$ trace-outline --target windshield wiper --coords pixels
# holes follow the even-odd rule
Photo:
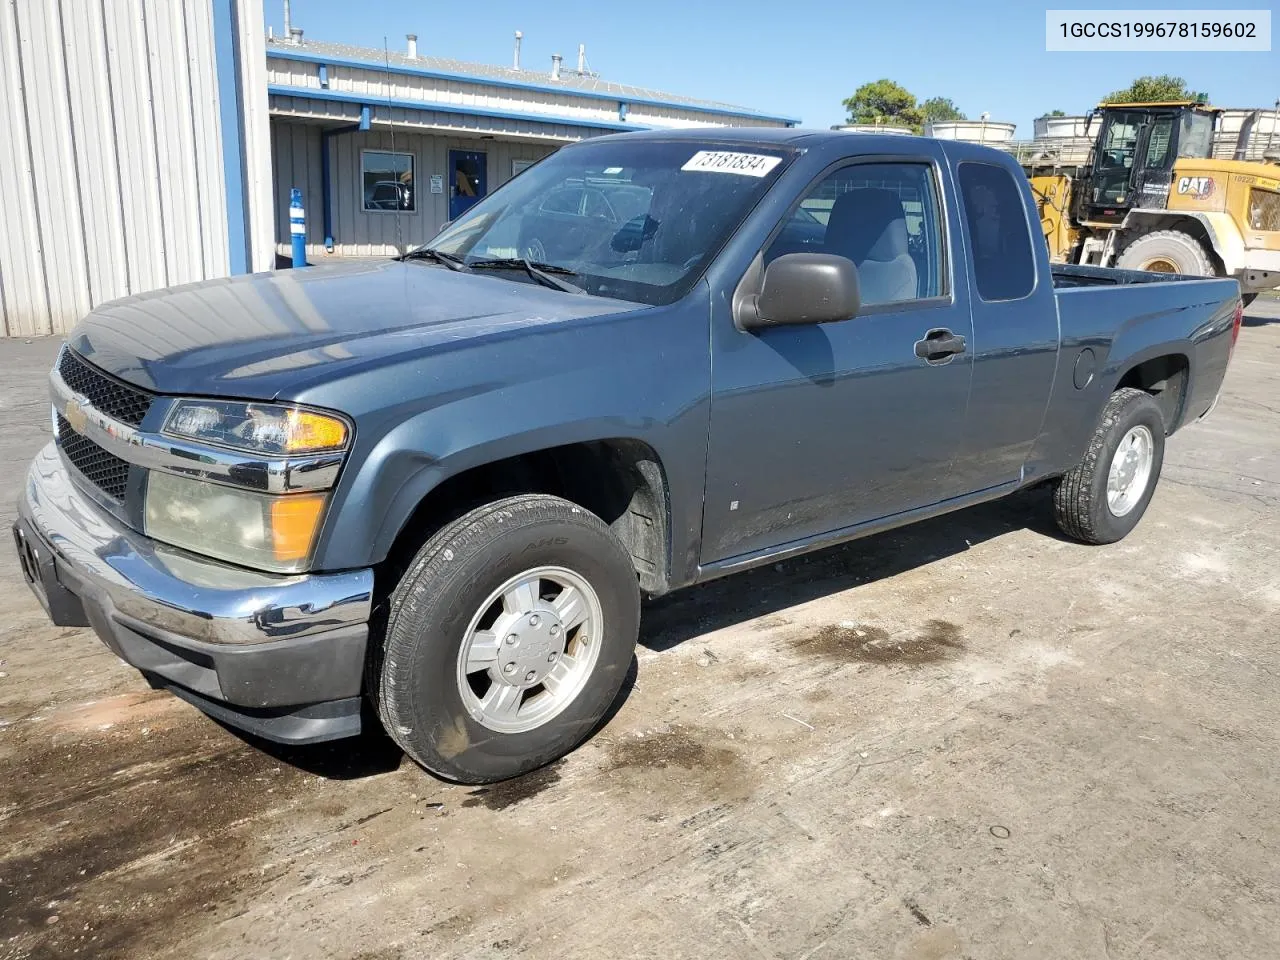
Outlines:
[[[573,294],[585,294],[586,290],[560,277],[562,276],[576,276],[575,271],[553,264],[531,262],[526,256],[517,258],[498,258],[474,261],[467,265],[472,269],[522,269],[533,279],[546,286]]]
[[[433,260],[454,271],[468,272],[470,268],[462,258],[431,248],[423,247],[409,251],[397,259],[404,261],[416,259],[424,259]]]

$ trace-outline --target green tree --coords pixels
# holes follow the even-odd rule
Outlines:
[[[1066,115],[1065,111],[1059,109],[1055,109],[1043,115],[1047,117],[1065,117]]]
[[[968,119],[964,113],[960,110],[950,98],[938,96],[927,99],[920,106],[920,110],[926,123],[951,121]]]
[[[898,84],[888,79],[882,79],[861,85],[852,96],[843,101],[850,123],[891,125],[908,127],[915,132],[920,132],[923,126],[924,118],[914,95]]]
[[[1183,78],[1169,75],[1143,76],[1136,79],[1125,89],[1115,91],[1104,97],[1104,102],[1126,103],[1143,102],[1158,102],[1196,99],[1197,93],[1188,88]]]

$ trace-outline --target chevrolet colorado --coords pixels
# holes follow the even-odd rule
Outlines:
[[[398,258],[238,277],[139,295],[96,308],[72,332],[51,373],[53,439],[31,466],[14,531],[26,577],[56,624],[91,626],[118,656],[217,719],[278,741],[302,743],[354,735],[374,716],[414,760],[438,776],[472,784],[509,778],[565,755],[596,728],[623,684],[637,638],[642,598],[995,498],[1034,484],[1050,484],[1061,529],[1086,543],[1113,543],[1134,529],[1156,489],[1167,437],[1213,407],[1242,318],[1237,282],[1049,264],[1027,181],[1007,154],[958,142],[797,130],[698,130],[605,136],[562,149],[477,204],[425,246]]]

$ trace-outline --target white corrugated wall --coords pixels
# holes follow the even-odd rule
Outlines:
[[[237,79],[243,121],[238,147],[247,159],[243,183],[230,184],[231,201],[247,207],[248,263],[261,269],[271,264],[272,222],[270,196],[269,138],[263,66],[262,9],[256,0],[0,0],[0,208],[6,218],[0,233],[0,332],[13,337],[65,332],[91,308],[107,300],[168,285],[227,275],[232,263],[215,38],[217,4],[226,4],[241,62],[257,70],[255,77]]]

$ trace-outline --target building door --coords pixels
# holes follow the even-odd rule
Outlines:
[[[483,152],[449,150],[450,179],[450,193],[449,216],[451,221],[457,218],[487,194],[487,155]]]

